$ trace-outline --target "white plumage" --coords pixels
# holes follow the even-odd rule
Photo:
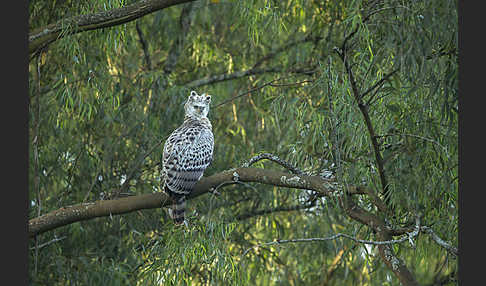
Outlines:
[[[214,140],[211,123],[207,117],[211,100],[211,96],[204,93],[200,95],[192,90],[184,106],[185,112],[184,123],[171,133],[171,134],[165,143],[163,152],[162,165],[163,165],[162,172],[164,180],[164,191],[173,199],[174,203],[169,209],[169,213],[175,224],[182,224],[185,220],[185,202],[186,196],[190,194],[198,180],[202,177],[205,170],[210,164],[212,160],[214,144]]]

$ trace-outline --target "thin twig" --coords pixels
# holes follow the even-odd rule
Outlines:
[[[360,111],[361,112],[370,137],[375,156],[375,159],[382,187],[382,192],[386,200],[390,199],[389,198],[388,190],[389,190],[388,182],[384,167],[383,158],[380,152],[380,147],[375,136],[375,132],[368,110],[368,105],[364,104],[362,100],[362,96],[355,79],[352,68],[349,63],[346,42],[349,38],[346,38],[342,45],[341,49],[337,48],[334,49],[341,59],[345,67],[346,72],[348,76],[349,82],[351,86],[353,95]],[[355,30],[352,34],[356,32],[359,26]]]
[[[227,73],[216,75],[209,76],[199,79],[183,84],[185,86],[189,88],[193,88],[205,85],[241,78],[243,77],[255,75],[267,73],[272,73],[287,72],[293,74],[300,74],[311,75],[317,72],[316,67],[304,68],[299,68],[291,69],[287,70],[282,67],[271,67],[267,68],[253,68],[246,70],[242,70],[231,73]]]
[[[214,106],[214,108],[217,108],[238,98],[249,94],[255,91],[263,88],[270,85],[275,82],[281,79],[279,78],[277,78],[266,83],[251,89],[243,93],[239,94],[220,103]]]
[[[40,217],[41,213],[42,206],[42,202],[40,188],[40,176],[39,172],[40,168],[39,161],[39,150],[38,146],[40,133],[39,134],[40,122],[40,105],[40,95],[36,99],[36,104],[34,108],[36,108],[35,120],[33,124],[35,129],[34,134],[33,144],[34,158],[34,186],[36,194],[37,217]],[[36,72],[37,90],[37,94],[40,94],[41,88],[41,78],[40,67],[42,54],[41,52],[38,56],[36,64]],[[34,269],[34,273],[37,274],[38,266],[38,238],[36,235],[35,240],[35,252]]]
[[[286,44],[276,49],[272,52],[270,52],[257,61],[254,65],[253,68],[254,69],[258,67],[264,62],[274,57],[278,54],[299,44],[308,42],[312,42],[317,43],[318,41],[323,39],[324,38],[318,36],[312,37],[309,35],[301,39],[297,40]]]
[[[114,191],[109,197],[111,199],[117,198],[119,195],[127,189],[129,185],[129,181],[134,177],[136,171],[146,158],[159,146],[164,142],[165,138],[163,138],[157,143],[149,149],[146,153],[139,157],[140,159],[135,161],[135,163],[131,170],[129,174],[124,181],[119,189]]]
[[[455,247],[453,246],[449,243],[441,239],[430,227],[424,226],[421,229],[431,236],[434,241],[439,245],[446,249],[448,251],[456,256],[460,255],[459,254],[459,250]]]
[[[395,136],[406,136],[415,138],[423,140],[434,144],[438,146],[444,150],[447,156],[448,156],[447,148],[436,141],[432,139],[425,137],[413,134],[403,133],[387,133],[389,134],[379,135],[374,136],[377,138]]]
[[[312,80],[304,80],[302,81],[290,83],[274,84],[270,84],[270,86],[275,87],[286,87],[290,86],[299,85],[306,83],[310,83],[314,81]]]
[[[361,94],[361,99],[362,99],[369,93],[375,89],[381,87],[385,81],[389,79],[392,75],[396,73],[399,69],[398,68],[394,70],[385,75],[381,80],[376,83],[371,87]],[[368,105],[370,101],[374,98],[372,97],[370,97],[367,102],[366,104]],[[376,94],[375,92],[374,94]]]
[[[414,237],[418,234],[418,230],[414,230],[413,232],[401,238],[396,240],[378,241],[374,241],[358,239],[350,235],[342,233],[335,234],[328,237],[320,238],[321,237],[315,238],[306,238],[283,240],[278,239],[271,242],[262,243],[247,249],[242,256],[244,256],[250,251],[254,249],[262,246],[271,245],[277,245],[289,243],[312,242],[333,240],[342,237],[350,239],[358,243],[368,244],[373,245],[384,245],[400,243],[407,241],[409,241],[410,237]]]
[[[342,237],[352,240],[358,243],[373,245],[387,245],[401,243],[408,241],[413,249],[415,248],[415,244],[413,240],[421,231],[431,236],[436,243],[441,246],[454,255],[457,256],[460,254],[457,248],[446,242],[436,235],[434,231],[429,227],[420,225],[420,221],[417,216],[415,228],[411,232],[405,233],[403,237],[399,239],[382,241],[375,241],[358,239],[348,234],[340,233],[326,237],[320,238],[306,238],[294,239],[282,240],[278,239],[274,241],[258,244],[252,247],[245,250],[242,256],[244,256],[250,251],[257,248],[262,246],[273,245],[279,245],[289,243],[312,242],[333,240]]]
[[[100,171],[98,168],[97,172],[96,172],[91,184],[82,201],[82,202],[86,202],[87,198],[88,200],[89,195],[93,189],[96,183],[97,182],[100,175],[99,172]]]
[[[64,237],[56,238],[54,239],[45,243],[41,244],[37,246],[31,247],[30,250],[40,249],[44,247],[67,238],[67,236],[62,236]]]
[[[278,87],[286,87],[295,85],[299,85],[310,82],[314,82],[311,80],[305,80],[297,82],[289,83],[282,83],[280,84],[274,83],[280,80],[286,78],[277,78],[249,90],[226,100],[214,106],[213,108],[217,108],[238,98],[249,94],[253,92],[263,88],[267,86]]]
[[[150,54],[148,50],[148,46],[147,42],[144,37],[139,25],[139,20],[137,20],[135,25],[137,33],[138,34],[140,43],[141,43],[144,54],[144,58],[146,63],[147,69],[150,70],[152,69],[152,64]]]
[[[277,156],[270,153],[263,153],[253,157],[247,162],[242,165],[242,167],[249,167],[253,164],[261,160],[265,159],[270,160],[284,167],[289,170],[293,173],[298,175],[302,175],[306,174],[305,172],[301,170],[289,163],[281,159]]]
[[[264,215],[277,212],[287,212],[294,211],[311,208],[315,206],[315,200],[314,202],[306,205],[299,205],[287,207],[278,207],[269,209],[265,209],[257,211],[247,213],[236,216],[236,220],[239,220],[237,221],[248,219],[253,217],[258,216]]]
[[[220,194],[217,190],[222,187],[225,186],[240,183],[237,181],[225,181],[221,183],[214,188],[212,188],[208,191],[211,193],[216,194],[214,195],[218,195]]]

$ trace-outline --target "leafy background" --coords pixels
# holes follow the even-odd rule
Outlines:
[[[353,30],[358,32],[350,38],[348,55],[359,89],[364,92],[393,70],[398,70],[365,99],[370,100],[369,113],[380,145],[389,186],[389,200],[395,215],[386,219],[396,225],[404,225],[420,214],[422,224],[431,226],[442,239],[457,246],[458,216],[458,184],[457,1],[298,1],[197,1],[166,8],[122,25],[70,35],[71,25],[64,27],[65,36],[50,44],[46,50],[31,57],[29,64],[29,178],[29,219],[69,205],[98,200],[121,188],[132,195],[159,191],[161,148],[157,148],[147,156],[152,147],[162,142],[183,120],[182,106],[191,89],[212,94],[213,104],[210,115],[216,142],[214,162],[205,172],[207,176],[241,165],[257,153],[269,152],[313,175],[333,174],[341,186],[360,185],[378,191],[382,188],[368,131],[356,102],[345,67],[336,50]],[[348,233],[360,239],[376,239],[370,228],[348,217],[334,197],[315,197],[312,192],[253,183],[232,185],[220,189],[221,196],[207,195],[188,201],[190,228],[174,228],[164,209],[138,211],[124,215],[78,222],[46,233],[29,242],[29,280],[32,285],[396,285],[398,280],[377,254],[376,247],[344,239],[316,242],[263,246],[244,252],[259,243],[282,239],[323,237],[336,233]],[[406,242],[392,247],[421,285],[433,285],[439,281],[451,286],[457,284],[457,259],[426,236],[420,235],[414,249]],[[29,29],[33,30],[72,16],[110,10],[130,4],[135,1],[66,1],[29,1]],[[359,205],[382,216],[366,197],[359,197]],[[282,167],[268,161],[259,161],[254,167],[278,169]]]

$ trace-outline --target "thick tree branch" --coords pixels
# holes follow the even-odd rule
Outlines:
[[[376,234],[378,241],[389,241],[393,238],[384,220],[377,216],[368,212],[360,207],[353,201],[351,196],[346,195],[339,198],[340,203],[347,215],[348,215],[353,219],[366,225],[373,229]],[[402,260],[397,257],[394,252],[392,247],[388,243],[383,245],[378,245],[378,248],[380,256],[387,266],[397,277],[403,285],[418,285],[418,283],[413,275]]]
[[[128,197],[113,200],[106,200],[80,204],[62,208],[32,219],[29,222],[29,236],[32,237],[41,233],[66,225],[76,222],[95,218],[121,214],[132,212],[137,210],[159,208],[171,204],[169,197],[162,192]],[[201,179],[196,185],[194,191],[188,198],[193,198],[209,192],[224,182],[232,181],[251,182],[255,182],[282,187],[313,190],[327,196],[334,191],[331,182],[317,176],[295,175],[284,172],[257,168],[237,168],[224,171],[220,173],[207,177]]]
[[[80,15],[64,19],[52,24],[37,29],[29,33],[29,54],[32,54],[45,47],[49,44],[67,35],[81,32],[115,26],[126,23],[154,12],[171,6],[183,3],[195,1],[196,0],[143,0],[123,7],[107,11],[84,15]]]

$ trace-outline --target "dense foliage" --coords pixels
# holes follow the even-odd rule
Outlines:
[[[160,191],[160,163],[163,141],[183,120],[182,106],[191,89],[214,96],[210,117],[215,137],[215,157],[205,176],[240,166],[255,155],[268,151],[311,175],[335,177],[339,186],[364,186],[380,196],[393,211],[392,215],[381,212],[367,195],[353,198],[359,206],[398,227],[413,226],[418,215],[422,225],[430,226],[442,240],[457,246],[458,220],[458,183],[457,2],[448,0],[416,1],[385,0],[381,1],[223,0],[219,1],[195,1],[162,9],[124,24],[72,34],[73,26],[66,24],[61,37],[30,57],[29,68],[29,175],[30,219],[73,204],[111,198],[114,193],[137,195]],[[47,232],[29,240],[29,278],[32,285],[177,285],[397,285],[399,280],[378,255],[376,246],[345,239],[254,246],[279,239],[319,238],[342,232],[363,240],[378,240],[371,227],[347,215],[336,196],[320,196],[313,192],[254,183],[243,183],[219,187],[219,195],[207,194],[188,201],[190,228],[175,228],[163,208],[78,222]],[[457,259],[428,236],[420,234],[414,242],[394,243],[392,248],[422,286],[438,282],[457,284]],[[29,1],[29,26],[32,31],[73,16],[112,10],[136,1],[65,1]],[[371,122],[367,123],[354,92],[346,62],[351,70],[358,90],[362,95]],[[252,165],[259,168],[284,169],[265,159]],[[382,162],[381,170],[372,139],[376,140]]]

